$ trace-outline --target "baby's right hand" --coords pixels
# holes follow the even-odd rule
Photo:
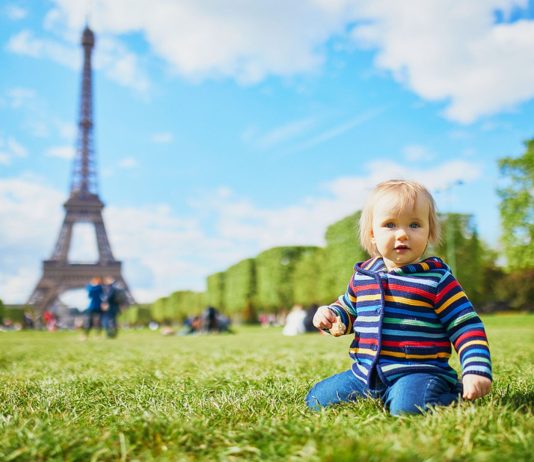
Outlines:
[[[320,329],[329,330],[332,326],[335,321],[336,323],[336,315],[329,307],[325,305],[318,308],[314,316],[313,320],[313,324],[316,328]]]

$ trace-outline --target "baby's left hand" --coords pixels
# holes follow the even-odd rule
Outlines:
[[[467,400],[474,400],[478,398],[482,397],[489,393],[491,388],[491,380],[486,377],[474,374],[468,374],[463,377],[462,381],[463,385],[463,398]]]

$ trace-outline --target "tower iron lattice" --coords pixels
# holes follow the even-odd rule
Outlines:
[[[91,55],[95,44],[95,35],[87,25],[83,31],[81,43],[84,52],[77,148],[73,166],[69,199],[64,203],[65,215],[51,258],[44,261],[42,275],[27,303],[42,311],[52,308],[62,293],[68,290],[84,288],[94,276],[111,276],[124,288],[129,303],[134,303],[134,299],[122,275],[122,263],[114,258],[102,216],[104,205],[98,194],[93,134],[92,73]],[[68,260],[74,225],[79,223],[90,223],[94,228],[99,259],[94,263],[76,263]]]

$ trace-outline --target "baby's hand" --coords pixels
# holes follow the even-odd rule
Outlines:
[[[462,381],[463,385],[463,398],[467,400],[474,400],[478,398],[482,397],[489,393],[491,388],[491,380],[483,376],[478,375],[474,374],[468,374],[463,377]]]
[[[313,324],[316,328],[321,329],[329,330],[336,321],[336,314],[325,305],[318,308],[314,316],[313,320]]]

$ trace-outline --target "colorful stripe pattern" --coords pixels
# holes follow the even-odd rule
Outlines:
[[[381,258],[375,258],[355,265],[354,272],[346,292],[330,308],[340,316],[347,327],[345,334],[354,332],[355,336],[350,348],[350,355],[354,361],[353,370],[356,377],[369,385],[371,374],[375,369],[382,380],[388,383],[405,374],[423,372],[438,374],[455,383],[458,379],[456,372],[449,364],[451,342],[459,356],[464,375],[475,374],[492,378],[490,353],[487,338],[481,321],[460,285],[444,262],[435,256],[422,262],[395,269],[388,272]]]

